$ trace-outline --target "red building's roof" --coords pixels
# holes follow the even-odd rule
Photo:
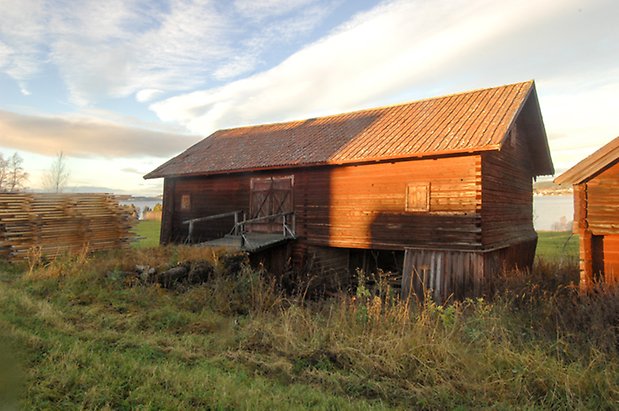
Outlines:
[[[499,150],[513,122],[530,98],[534,100],[534,118],[527,123],[534,123],[538,137],[531,143],[537,175],[550,174],[554,172],[538,105],[533,81],[519,83],[429,99],[403,104],[298,121],[219,130],[152,171],[144,178],[216,174],[263,169],[356,163]]]

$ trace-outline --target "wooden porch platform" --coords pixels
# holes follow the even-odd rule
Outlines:
[[[244,233],[243,236],[239,235],[227,235],[221,238],[196,244],[196,246],[205,247],[219,247],[228,248],[250,252],[256,252],[294,239],[293,237],[285,236],[280,233]]]

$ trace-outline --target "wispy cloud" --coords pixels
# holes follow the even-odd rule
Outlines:
[[[264,0],[260,1],[250,0],[234,0],[234,6],[238,13],[247,18],[259,21],[263,20],[266,18],[284,15],[290,13],[299,9],[299,8],[318,3],[317,0]]]
[[[256,2],[237,2],[235,7],[212,0],[170,0],[166,2],[151,2],[140,0],[80,1],[79,6],[72,0],[26,0],[22,1],[3,1],[0,16],[0,69],[18,81],[24,90],[28,90],[27,83],[40,71],[52,65],[66,84],[72,102],[80,106],[86,106],[104,97],[124,97],[134,94],[140,103],[155,97],[153,90],[180,91],[235,77],[253,71],[261,62],[260,55],[265,51],[267,42],[272,47],[292,39],[312,29],[332,10],[333,6],[318,6],[316,0],[272,1],[267,4]],[[293,16],[287,14],[300,8],[304,9]]]
[[[458,91],[536,78],[540,94],[544,99],[559,90],[549,86],[556,78],[568,77],[571,83],[561,85],[567,89],[589,85],[576,94],[560,95],[564,105],[571,105],[574,109],[562,110],[560,103],[546,124],[551,139],[556,133],[583,130],[592,124],[581,114],[597,106],[607,104],[612,95],[599,90],[617,82],[615,55],[619,55],[615,17],[619,10],[619,4],[609,1],[578,2],[573,0],[552,0],[535,3],[535,13],[531,13],[531,2],[516,0],[498,2],[488,0],[460,1],[403,1],[389,2],[356,16],[324,38],[300,50],[274,68],[222,86],[180,95],[152,104],[150,108],[163,120],[177,122],[193,132],[207,134],[217,129],[247,124],[302,118]],[[581,117],[569,123],[579,122],[580,126],[565,130],[559,125],[570,116],[576,119],[579,109]],[[607,117],[597,119],[607,123],[606,130],[617,124],[614,116],[602,109]],[[596,84],[586,81],[592,77],[603,80]],[[588,65],[582,64],[582,56],[588,56]],[[560,100],[548,98],[553,104]]]
[[[61,150],[68,155],[74,157],[141,158],[151,156],[163,158],[172,156],[197,141],[198,137],[130,127],[83,116],[64,116],[60,117],[24,115],[0,110],[0,141],[2,146],[44,155],[52,156]]]
[[[119,170],[126,173],[135,174],[142,176],[149,172],[151,170],[139,170],[133,167],[126,167]]]
[[[25,81],[37,72],[39,68],[40,56],[44,51],[45,27],[45,2],[41,0],[31,0],[15,1],[5,0],[0,2],[0,69],[18,81]]]
[[[110,2],[88,1],[75,8],[74,2],[67,2],[62,9],[55,13],[49,27],[52,38],[51,60],[59,68],[75,102],[83,105],[99,96],[123,97],[147,89],[187,89],[203,83],[210,67],[205,62],[224,58],[228,51],[224,35],[227,29],[225,18],[218,13],[212,2],[200,2],[172,0],[166,10],[138,2],[115,0]]]

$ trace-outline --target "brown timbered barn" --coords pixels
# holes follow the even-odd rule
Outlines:
[[[572,184],[574,189],[574,221],[573,232],[580,235],[580,287],[585,290],[590,288],[595,281],[603,281],[608,284],[619,284],[619,136],[555,179],[557,184]]]
[[[213,245],[231,245],[270,257],[275,272],[284,260],[297,268],[311,266],[315,269],[328,270],[346,275],[358,267],[369,271],[381,268],[401,272],[403,291],[431,289],[437,299],[479,294],[502,266],[531,266],[537,241],[532,222],[532,179],[554,173],[534,83],[530,81],[391,106],[299,121],[219,130],[148,174],[144,178],[165,178],[161,243],[188,241]]]

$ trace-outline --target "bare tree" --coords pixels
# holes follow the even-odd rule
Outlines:
[[[0,152],[0,192],[17,192],[23,190],[25,184],[28,179],[28,173],[25,172],[23,166],[23,160],[16,151],[14,154],[6,159],[3,156]]]
[[[0,153],[0,192],[4,192],[6,191],[5,187],[8,173],[8,160],[5,160],[3,155],[4,154]]]
[[[8,180],[7,184],[9,192],[15,192],[23,190],[25,188],[25,184],[28,179],[28,173],[25,172],[23,166],[23,160],[18,153],[14,153],[8,160],[9,165],[8,170],[9,168]]]
[[[44,174],[43,185],[46,190],[57,193],[62,192],[67,185],[70,177],[70,172],[66,163],[66,158],[62,151],[58,153],[56,158],[52,164],[46,175]]]

